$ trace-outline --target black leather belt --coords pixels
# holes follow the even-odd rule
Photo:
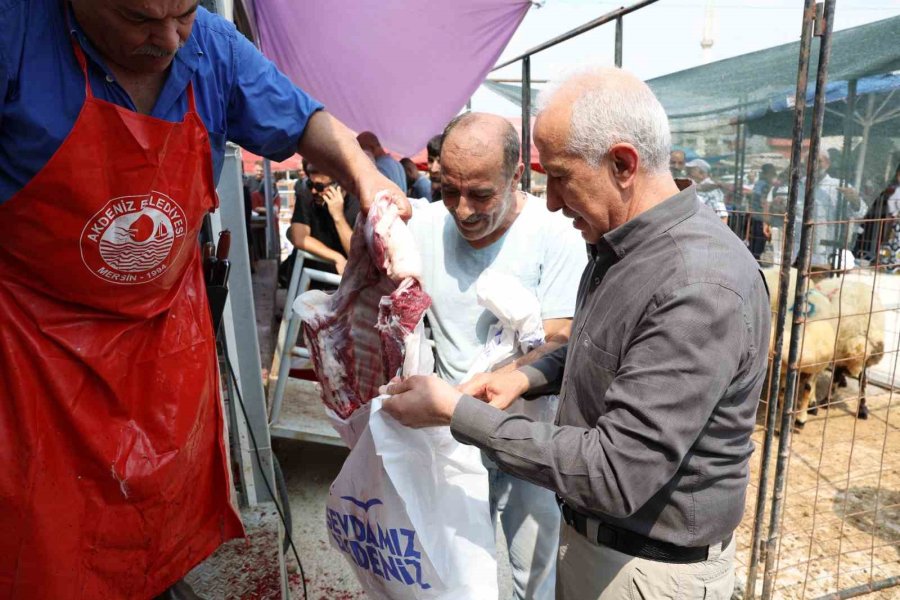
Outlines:
[[[709,554],[709,546],[695,547],[686,547],[652,539],[630,531],[604,523],[595,518],[583,514],[573,509],[557,496],[564,521],[582,535],[588,538],[588,522],[593,521],[598,525],[596,542],[628,555],[660,562],[683,564],[707,561]],[[730,542],[733,534],[729,534],[722,543],[723,550]]]

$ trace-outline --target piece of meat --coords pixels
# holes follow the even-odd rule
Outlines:
[[[378,195],[365,220],[360,215],[355,226],[349,257],[339,288],[333,295],[314,290],[303,294],[294,302],[294,309],[301,318],[304,337],[315,373],[322,386],[323,402],[344,420],[378,393],[378,388],[397,374],[409,375],[414,366],[404,365],[405,349],[430,302],[420,283],[420,259],[411,234],[397,214],[397,209],[385,195]]]

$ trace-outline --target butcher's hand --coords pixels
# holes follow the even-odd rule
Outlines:
[[[529,389],[529,383],[525,374],[517,370],[508,372],[480,373],[457,387],[461,392],[482,400],[499,409],[504,410]]]
[[[450,384],[433,375],[428,376],[413,376],[401,381],[394,380],[382,388],[382,392],[391,396],[383,401],[383,409],[403,425],[414,428],[449,425],[454,411],[462,394]]]
[[[412,217],[412,208],[404,192],[392,181],[373,168],[371,173],[365,174],[359,181],[357,185],[360,195],[361,208],[367,212],[380,192],[385,191],[389,193],[391,202],[398,207],[399,216],[406,222]]]

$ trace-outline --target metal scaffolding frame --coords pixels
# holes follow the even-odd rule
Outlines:
[[[659,1],[660,0],[642,0],[636,4],[611,11],[570,31],[560,35],[494,67],[490,72],[493,72],[522,60],[522,99],[521,103],[522,111],[522,160],[526,167],[521,180],[522,189],[527,192],[531,192],[531,108],[532,104],[531,91],[531,57],[541,52],[559,44],[610,22],[616,22],[614,53],[616,67],[622,67],[623,24],[623,18],[627,15]]]

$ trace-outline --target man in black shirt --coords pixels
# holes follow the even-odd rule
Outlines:
[[[360,209],[358,200],[344,191],[327,175],[319,171],[314,164],[306,164],[308,194],[297,194],[291,227],[288,232],[288,237],[295,247],[310,253],[320,258],[325,265],[318,268],[342,274],[350,247],[350,242],[353,226]]]

